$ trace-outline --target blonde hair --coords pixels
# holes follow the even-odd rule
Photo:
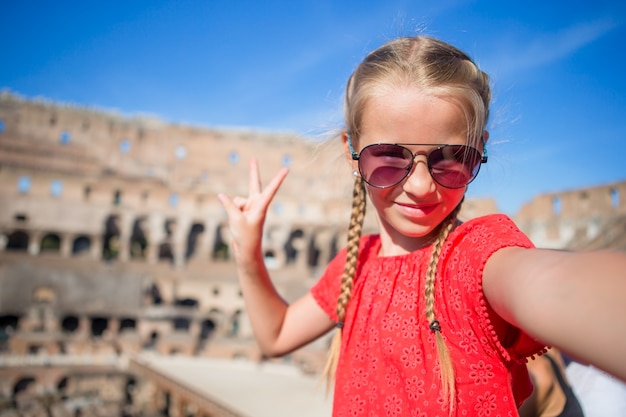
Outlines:
[[[433,38],[420,36],[398,38],[384,45],[367,55],[348,80],[344,105],[346,128],[354,142],[358,142],[364,110],[369,99],[399,88],[418,87],[426,94],[444,98],[457,104],[466,118],[468,144],[478,147],[481,143],[488,117],[491,95],[488,76],[478,68],[468,55],[453,46]],[[365,211],[365,191],[362,179],[358,176],[354,184],[353,205],[348,240],[346,265],[341,280],[341,291],[337,303],[337,329],[330,348],[328,361],[323,375],[330,386],[334,380],[341,346],[341,335],[345,313],[351,294],[353,280],[355,276],[361,233]],[[455,375],[454,367],[447,347],[441,333],[441,325],[435,314],[435,280],[438,262],[443,245],[456,223],[461,204],[459,204],[440,226],[438,235],[433,247],[426,274],[425,287],[425,315],[431,330],[435,333],[444,399],[452,411],[456,402]]]

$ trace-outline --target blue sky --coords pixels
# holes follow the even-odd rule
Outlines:
[[[342,126],[341,101],[345,80],[367,52],[394,37],[421,33],[441,38],[468,52],[491,77],[494,97],[490,125],[490,159],[468,191],[470,197],[494,197],[502,211],[512,214],[538,194],[626,180],[626,1],[539,1],[387,0],[243,1],[231,0],[185,1],[150,0],[93,2],[5,0],[0,5],[0,87],[28,98],[41,97],[53,101],[116,111],[126,115],[148,114],[172,122],[203,126],[288,131],[316,137]]]

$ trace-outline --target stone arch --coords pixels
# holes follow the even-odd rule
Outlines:
[[[36,377],[29,375],[20,376],[17,380],[13,385],[12,390],[12,394],[13,398],[14,398],[21,393],[26,391],[34,385],[38,384],[37,383]]]
[[[131,236],[130,239],[130,259],[146,259],[146,250],[149,244],[147,237],[147,235],[144,230],[146,218],[145,216],[140,216],[135,219],[133,223]]]
[[[317,235],[314,233],[312,233],[309,238],[306,251],[307,261],[306,263],[308,267],[313,268],[317,267],[320,262],[320,257],[322,253],[321,249],[317,246]]]
[[[103,337],[108,327],[109,321],[109,317],[99,316],[95,316],[91,318],[91,327],[90,325],[91,336],[96,337]]]
[[[174,305],[177,306],[189,308],[198,308],[199,304],[198,300],[194,298],[186,297],[188,298],[175,299],[174,301]]]
[[[64,396],[66,392],[68,385],[69,379],[67,375],[61,375],[58,380],[57,384],[56,385],[57,392],[62,396]]]
[[[1,351],[7,348],[7,344],[11,336],[18,327],[19,318],[15,315],[7,315],[3,316],[0,316],[0,351]]]
[[[193,223],[190,228],[189,232],[187,236],[187,245],[185,253],[185,259],[191,258],[194,254],[196,250],[199,238],[205,230],[205,226],[201,223]]]
[[[79,330],[80,321],[78,317],[73,315],[69,315],[64,317],[61,319],[61,330],[66,333],[74,333]]]
[[[305,235],[304,231],[299,228],[298,229],[292,230],[287,240],[284,245],[284,248],[286,257],[285,264],[287,265],[296,263],[298,256],[302,256],[300,254],[299,241],[303,239]]]
[[[29,244],[29,236],[26,231],[22,230],[16,230],[9,234],[7,239],[6,250],[19,251],[27,251]]]
[[[215,330],[216,326],[215,322],[212,319],[208,318],[201,321],[200,331],[199,338],[202,342],[203,341],[209,338]]]
[[[164,221],[163,226],[165,237],[159,245],[158,260],[166,260],[174,263],[175,259],[174,254],[174,250],[172,242],[175,231],[176,225],[176,220],[171,218]]]
[[[191,326],[191,320],[188,316],[182,315],[178,315],[172,318],[172,326],[175,332],[176,331],[189,331],[189,330]]]
[[[215,230],[215,234],[214,245],[212,251],[212,260],[220,260],[224,261],[228,260],[230,255],[229,250],[229,246],[226,239],[224,235],[226,229],[227,231],[227,226],[223,224],[217,226]]]
[[[40,245],[40,252],[56,253],[60,252],[61,244],[61,239],[59,235],[55,233],[48,233],[42,237]]]
[[[75,238],[72,243],[72,255],[77,255],[84,254],[89,252],[91,248],[91,240],[87,235],[82,235]]]
[[[119,255],[120,247],[120,235],[121,233],[119,225],[119,216],[112,214],[106,218],[104,228],[102,253],[103,259],[108,261],[116,259]]]
[[[159,305],[163,304],[163,298],[161,294],[161,291],[158,284],[152,281],[144,291],[145,302],[149,305]]]
[[[144,348],[149,349],[153,349],[156,347],[161,336],[159,330],[157,329],[152,329],[149,334],[148,339],[144,344]]]
[[[612,209],[617,209],[620,205],[620,193],[617,187],[612,187],[609,192],[610,196],[611,204]]]
[[[136,319],[131,318],[127,317],[125,317],[120,320],[119,330],[120,332],[124,331],[135,330],[136,328],[137,323]]]

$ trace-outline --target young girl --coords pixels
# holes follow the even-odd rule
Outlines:
[[[355,176],[353,209],[347,248],[339,253],[307,295],[289,305],[276,293],[264,264],[261,245],[264,220],[268,206],[288,172],[283,168],[263,190],[255,161],[251,161],[249,197],[219,197],[228,215],[243,294],[253,329],[263,352],[269,356],[285,355],[337,327],[327,373],[335,383],[333,416],[512,416],[532,389],[525,364],[527,357],[543,352],[547,343],[626,379],[626,328],[625,324],[626,256],[610,252],[574,253],[534,249],[528,238],[505,215],[492,215],[461,223],[456,219],[467,187],[487,160],[488,133],[485,129],[489,113],[490,90],[488,77],[461,50],[430,37],[397,38],[369,54],[349,78],[345,99],[345,130],[340,136]],[[380,230],[378,235],[360,236],[367,194],[376,212]]]

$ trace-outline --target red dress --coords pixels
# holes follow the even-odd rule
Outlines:
[[[381,416],[449,417],[449,412],[442,406],[441,385],[434,334],[429,329],[425,314],[424,285],[427,264],[432,248],[427,247],[406,255],[387,257],[378,257],[381,242],[378,235],[363,237],[351,299],[346,313],[340,357],[335,384],[333,416]],[[526,357],[542,352],[544,345],[502,320],[487,304],[482,291],[482,273],[487,259],[500,248],[513,246],[532,247],[530,240],[505,215],[490,215],[463,223],[452,232],[443,247],[435,286],[435,312],[455,366],[457,402],[453,416],[517,416],[517,408],[533,389],[525,365]],[[336,304],[346,255],[345,248],[334,259],[311,291],[318,304],[336,321]]]

